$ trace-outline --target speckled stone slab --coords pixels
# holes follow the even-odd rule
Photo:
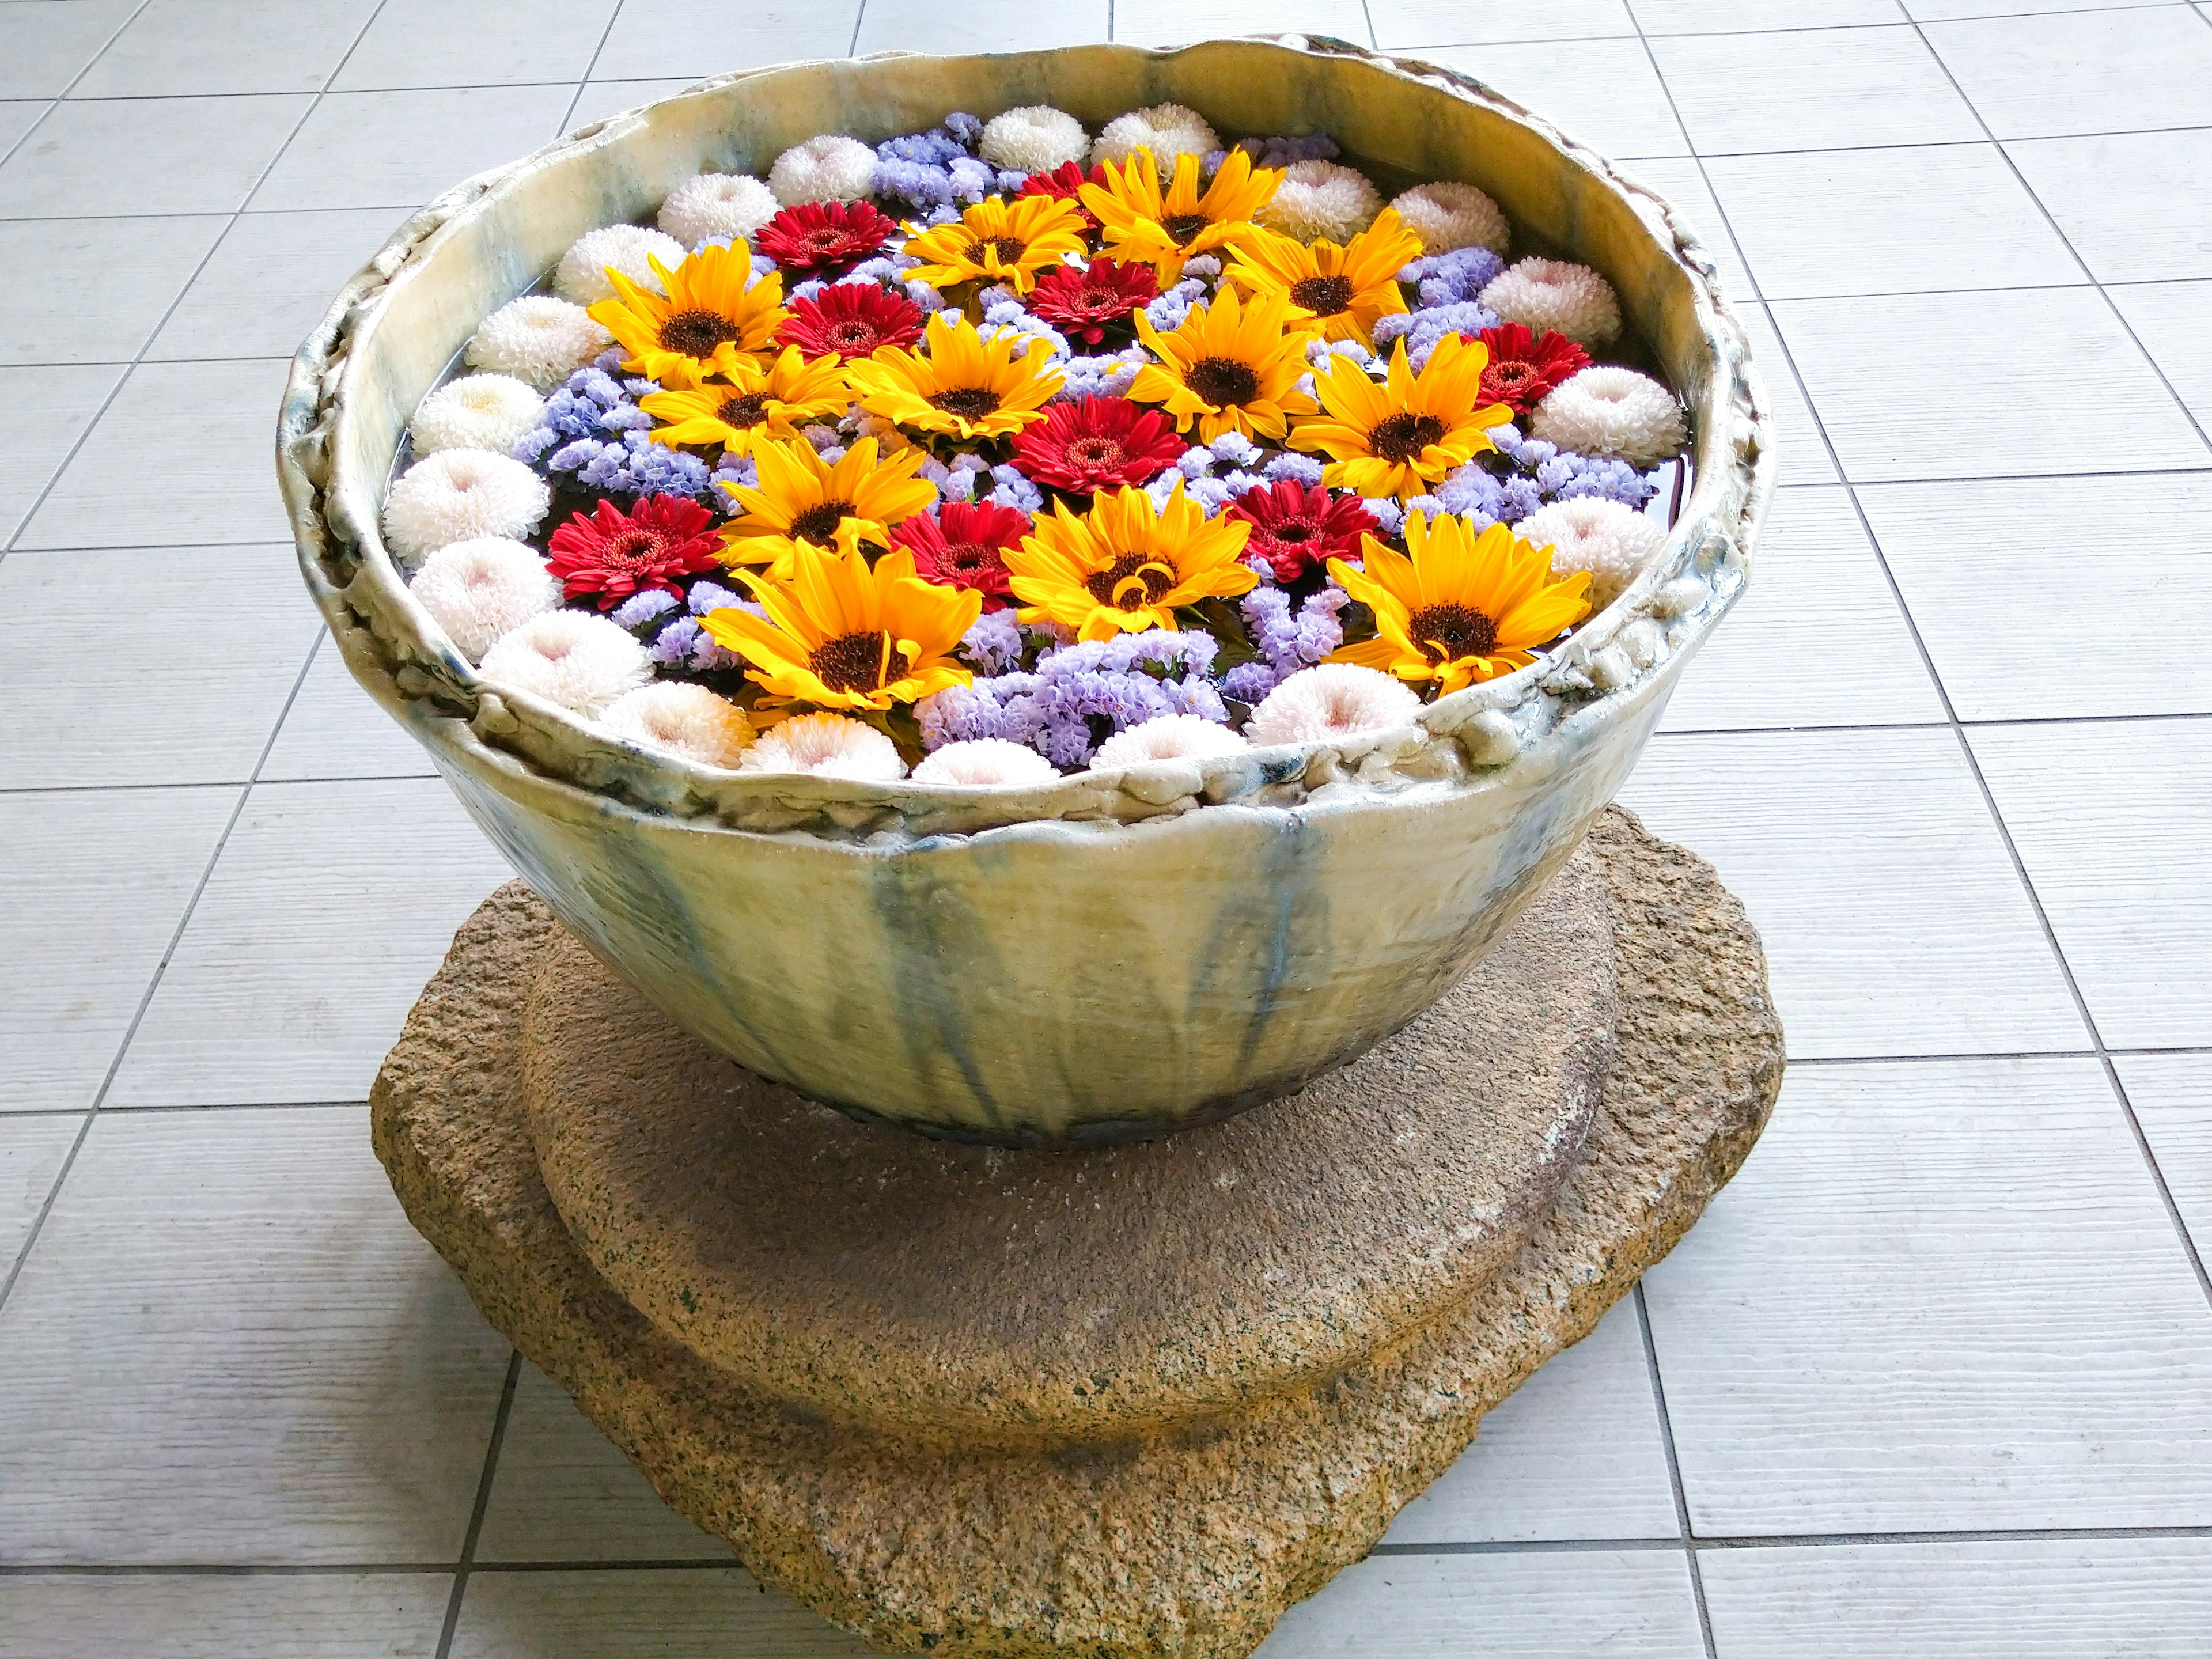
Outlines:
[[[575,1244],[542,1178],[519,1080],[529,1067],[525,1014],[560,934],[548,911],[519,885],[502,890],[464,928],[379,1077],[372,1099],[377,1148],[411,1218],[454,1266],[488,1316],[562,1384],[677,1509],[729,1542],[753,1572],[884,1650],[992,1659],[1242,1659],[1285,1609],[1367,1552],[1401,1508],[1456,1458],[1486,1413],[1553,1353],[1579,1339],[1687,1227],[1755,1141],[1780,1085],[1783,1051],[1756,935],[1707,866],[1609,811],[1576,860],[1607,893],[1616,978],[1614,1052],[1580,1151],[1543,1213],[1490,1279],[1462,1301],[1322,1378],[1164,1429],[1025,1448],[865,1427],[780,1401],[701,1358],[619,1295]],[[600,1064],[611,1078],[630,1068],[635,1029],[605,1027]],[[1376,1087],[1389,1089],[1391,1046],[1443,1040],[1418,1023],[1344,1076],[1385,1060]]]

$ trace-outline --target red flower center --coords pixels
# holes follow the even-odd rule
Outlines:
[[[601,560],[605,566],[635,571],[645,568],[657,562],[663,556],[667,545],[664,538],[656,532],[643,529],[631,529],[608,538]]]
[[[1486,367],[1483,378],[1485,394],[1493,393],[1502,400],[1510,400],[1542,380],[1544,373],[1536,366],[1527,362],[1507,360],[1492,362]]]
[[[838,322],[826,331],[825,337],[840,354],[866,355],[877,349],[882,343],[881,332],[870,322],[856,319]]]
[[[1262,533],[1275,541],[1293,545],[1304,543],[1322,534],[1321,526],[1310,520],[1288,520],[1270,527]]]
[[[1112,471],[1122,466],[1125,459],[1124,447],[1117,439],[1103,435],[1078,437],[1067,444],[1065,453],[1076,466],[1087,470]]]
[[[940,568],[963,574],[995,569],[1000,562],[1000,550],[994,544],[972,541],[948,544],[937,558]]]

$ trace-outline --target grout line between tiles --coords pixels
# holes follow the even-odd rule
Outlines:
[[[1690,1513],[1642,1278],[1638,1277],[1632,1293],[1665,1457],[1677,1524],[1676,1547],[1681,1551],[1694,1601],[1705,1659],[1717,1659],[1711,1618],[1692,1528]]]
[[[46,106],[21,136],[0,155],[2,166],[28,142],[61,103],[150,3],[152,0],[139,0],[139,3],[131,13],[87,58],[84,63],[56,94],[46,100]]]
[[[848,57],[858,56],[859,40],[864,25],[867,7],[867,0],[860,0],[860,3],[856,10],[853,33],[848,47]]]
[[[511,1416],[522,1359],[519,1350],[511,1350],[482,1471],[436,1649],[436,1659],[447,1659],[458,1626],[476,1551],[492,1492],[498,1460]]]
[[[617,0],[592,55],[577,82],[576,88],[562,120],[559,131],[563,135],[575,126],[574,114],[599,62],[627,3],[627,0]]]
[[[1882,21],[1761,28],[1677,29],[1559,35],[1530,35],[1472,41],[1431,42],[1415,46],[1378,46],[1378,50],[1399,54],[1441,50],[1474,51],[1497,46],[1547,44],[1572,45],[1600,41],[1650,40],[1699,40],[1779,34],[1838,33],[1897,27],[1895,21]],[[2034,8],[1966,19],[1929,21],[1994,21],[2046,16],[2083,15],[2083,8]],[[2147,0],[2142,3],[2129,3],[2088,9],[2100,12],[2171,9],[2184,0]]]

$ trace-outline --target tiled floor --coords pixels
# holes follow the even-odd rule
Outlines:
[[[399,1214],[367,1145],[362,1103],[373,1068],[454,926],[504,872],[412,746],[355,690],[295,582],[267,454],[285,357],[331,293],[409,208],[465,174],[697,75],[800,56],[1307,28],[1447,61],[1550,112],[1679,198],[1714,246],[1772,389],[1787,453],[1753,593],[1691,672],[1626,799],[1721,867],[1765,932],[1796,1065],[1774,1127],[1737,1182],[1643,1291],[1517,1395],[1376,1555],[1285,1620],[1269,1656],[1845,1659],[2212,1653],[2212,659],[2188,642],[2212,623],[2212,6],[2009,0],[0,0],[0,393],[23,412],[0,457],[0,1659],[852,1655],[858,1647],[745,1579],[487,1328]]]

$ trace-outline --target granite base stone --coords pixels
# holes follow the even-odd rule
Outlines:
[[[486,901],[416,1006],[373,1092],[376,1147],[411,1218],[453,1266],[487,1316],[567,1389],[678,1510],[728,1542],[751,1572],[883,1650],[988,1659],[1234,1659],[1255,1649],[1283,1611],[1370,1550],[1400,1510],[1461,1455],[1485,1414],[1553,1353],[1579,1340],[1686,1229],[1754,1143],[1779,1088],[1784,1054],[1757,936],[1709,867],[1613,809],[1495,953],[1431,1012],[1344,1071],[1241,1117],[1138,1146],[1034,1152],[946,1144],[829,1112],[707,1053],[580,948],[519,883]]]

